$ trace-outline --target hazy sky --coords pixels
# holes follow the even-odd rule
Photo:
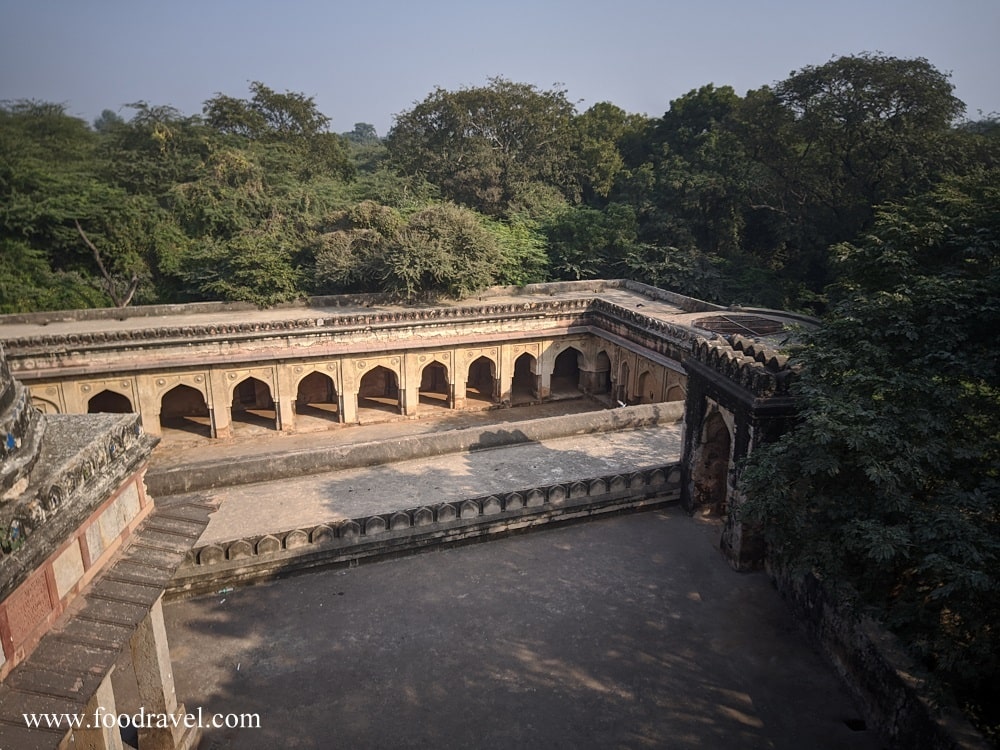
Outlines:
[[[559,85],[582,111],[598,101],[610,101],[630,112],[661,116],[671,100],[707,83],[732,86],[740,93],[786,78],[792,71],[842,55],[872,50],[899,57],[925,57],[942,72],[951,73],[956,95],[967,104],[969,117],[1000,110],[1000,0],[684,0],[507,0],[488,4],[471,0],[291,0],[268,2],[261,0],[0,0],[0,100],[25,98],[66,104],[69,112],[91,121],[107,108],[131,116],[121,105],[140,100],[194,114],[217,92],[246,98],[250,81],[259,80],[274,89],[311,95],[337,132],[351,130],[355,122],[370,122],[384,136],[394,118],[439,86],[448,89],[482,85],[495,75],[547,89]]]

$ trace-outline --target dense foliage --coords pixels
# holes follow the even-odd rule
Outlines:
[[[965,706],[986,725],[1000,725],[1000,693],[995,679],[1000,672],[1000,381],[1000,351],[995,338],[1000,328],[1000,172],[992,170],[946,181],[927,194],[881,210],[874,230],[857,243],[837,247],[837,262],[844,276],[831,315],[796,357],[804,367],[800,384],[801,424],[778,442],[753,454],[746,472],[747,512],[764,523],[773,556],[783,564],[816,572],[873,612],[904,638],[931,673],[954,689]]]
[[[827,286],[839,278],[830,248],[871,231],[877,205],[926,192],[947,177],[998,162],[1000,134],[994,120],[958,123],[962,108],[945,76],[924,61],[863,54],[804,68],[779,83],[739,96],[731,87],[708,84],[672,102],[662,118],[633,115],[605,101],[579,113],[565,91],[493,78],[485,86],[435,91],[399,116],[384,140],[365,122],[338,136],[310,97],[252,82],[248,98],[216,93],[196,117],[141,101],[127,106],[128,119],[107,110],[90,127],[55,104],[21,101],[0,105],[0,312],[221,298],[266,305],[308,294],[380,290],[410,298],[468,293],[488,284],[625,276],[712,300],[801,309],[823,309]],[[398,216],[391,231],[367,225],[359,211]]]

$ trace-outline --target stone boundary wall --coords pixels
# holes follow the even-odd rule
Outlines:
[[[812,574],[797,578],[776,570],[770,570],[771,577],[788,605],[864,708],[867,720],[891,746],[911,750],[988,750],[991,746],[956,709],[937,710],[928,698],[929,692],[926,683],[896,637],[867,618],[859,620],[854,612],[839,606],[826,588]]]
[[[151,468],[146,476],[147,487],[155,498],[195,491],[345,469],[365,467],[452,453],[458,453],[570,436],[639,428],[677,421],[683,418],[684,402],[677,401],[522,421],[514,423],[446,431],[429,435],[414,435],[374,442],[338,445],[278,454],[244,456],[218,461],[190,464],[162,469]]]
[[[721,312],[731,310],[731,308],[690,297],[635,281],[629,280],[617,280],[607,284],[607,288],[624,288],[638,293],[649,298],[675,305],[686,312]]]
[[[612,513],[649,509],[680,500],[681,474],[678,462],[624,473],[558,483],[468,499],[451,501],[350,519],[340,519],[314,526],[192,547],[167,592],[176,596],[216,591],[225,586],[270,579],[291,571],[323,566],[356,565],[362,561],[409,553],[426,547],[464,543],[552,524],[581,520]]]
[[[121,308],[102,308],[8,314],[0,315],[0,324],[45,324],[55,322],[136,318],[226,312],[253,311],[261,308],[251,303],[239,302],[195,302],[193,303],[144,305]],[[492,287],[472,296],[482,300],[503,296],[512,296],[569,293],[594,293],[609,289],[625,288],[651,298],[675,304],[687,311],[720,311],[726,308],[629,280],[613,279],[538,283],[520,287],[514,286]],[[275,305],[273,309],[301,309],[335,307],[351,307],[399,304],[399,301],[382,294],[346,294],[313,297]]]

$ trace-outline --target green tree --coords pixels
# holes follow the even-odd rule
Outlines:
[[[444,197],[492,216],[503,216],[535,182],[566,189],[571,185],[569,145],[572,137],[571,123],[575,109],[562,90],[541,91],[532,85],[512,82],[500,77],[491,79],[488,86],[462,89],[452,92],[438,88],[412,109],[399,114],[387,138],[387,143],[392,161],[403,174],[420,176],[439,186]]]
[[[876,205],[925,191],[951,169],[948,145],[954,134],[953,126],[964,109],[947,77],[923,58],[903,59],[868,53],[837,58],[818,66],[806,66],[772,88],[750,93],[740,115],[742,139],[769,175],[765,190],[756,192],[755,201],[783,218],[790,272],[819,292],[832,279],[828,246],[853,239],[873,226]]]
[[[313,99],[298,92],[279,93],[260,82],[253,82],[249,85],[253,96],[248,100],[219,94],[205,102],[203,110],[207,124],[219,133],[235,136],[251,141],[261,141],[283,146],[287,152],[284,167],[298,171],[303,178],[325,173],[343,179],[352,179],[355,171],[341,136],[328,132],[330,118],[320,112]],[[279,148],[272,148],[269,153],[276,155],[280,153]]]
[[[149,299],[153,294],[148,263],[162,235],[155,226],[162,217],[142,196],[132,195],[107,180],[99,136],[80,119],[67,116],[60,105],[18,101],[0,109],[0,218],[0,238],[5,239],[5,265],[11,269],[5,285],[3,306],[8,312],[57,307],[101,306],[113,303],[116,296],[99,293],[129,288],[136,281],[140,298]]]
[[[752,168],[741,141],[731,127],[741,101],[730,86],[717,88],[710,84],[669,103],[670,107],[653,129],[652,139],[656,156],[653,161],[657,181],[651,207],[647,212],[644,236],[646,240],[731,258],[740,252],[743,240],[744,215],[751,203],[750,190]]]
[[[328,217],[326,230],[317,237],[314,247],[318,288],[324,292],[381,291],[402,299],[411,300],[466,296],[492,285],[533,280],[544,274],[544,261],[537,238],[527,227],[491,221],[471,210],[449,203],[435,203],[424,207],[406,219],[395,209],[368,200]]]
[[[384,259],[390,251],[390,245],[399,245],[406,221],[397,209],[365,199],[347,209],[335,212],[326,217],[321,232],[314,241],[313,250],[315,256],[317,290],[323,293],[338,293],[382,290],[385,278]]]
[[[578,192],[586,204],[593,205],[608,198],[617,180],[626,168],[626,161],[621,149],[645,129],[647,120],[643,116],[627,114],[624,110],[609,102],[600,102],[573,118],[573,137],[572,150],[574,161],[572,170],[578,182]]]
[[[502,268],[501,247],[474,212],[455,205],[446,203],[433,205],[411,216],[398,242],[390,244],[384,262],[383,290],[407,300],[442,297],[461,298],[496,283]]]
[[[637,240],[636,216],[631,207],[621,204],[611,204],[604,210],[582,207],[571,207],[557,214],[541,226],[548,239],[551,270],[557,278],[572,280],[597,278],[613,276],[633,250]]]
[[[965,178],[950,178],[929,194],[883,208],[874,231],[862,242],[837,248],[844,279],[840,298],[818,332],[810,335],[796,359],[804,366],[798,388],[802,422],[779,442],[755,452],[745,473],[746,513],[763,522],[771,554],[779,564],[813,572],[869,608],[902,637],[931,673],[950,687],[976,719],[1000,727],[996,675],[1000,670],[1000,576],[1000,349],[992,344],[1000,319],[1000,173],[993,169]]]

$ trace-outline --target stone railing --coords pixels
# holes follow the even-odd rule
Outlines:
[[[692,343],[697,335],[690,327],[657,319],[632,309],[600,299],[596,299],[591,301],[591,322],[599,329],[622,336],[647,349],[672,359],[678,359],[691,348]]]
[[[356,564],[359,560],[402,553],[430,545],[451,544],[499,533],[506,533],[555,522],[564,522],[608,513],[652,507],[680,500],[681,466],[675,463],[625,473],[572,481],[382,513],[358,518],[341,519],[308,527],[195,546],[176,575],[171,589],[175,593],[197,593],[223,585],[267,578],[294,569],[341,564]]]

